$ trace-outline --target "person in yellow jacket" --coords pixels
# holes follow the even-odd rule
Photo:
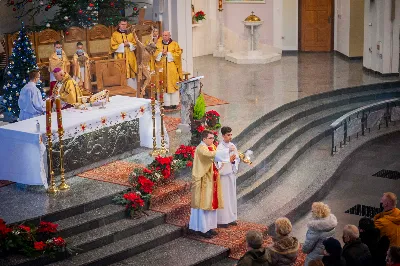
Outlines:
[[[81,89],[77,83],[69,74],[64,72],[65,71],[59,68],[53,70],[55,78],[57,82],[53,91],[53,99],[60,96],[63,105],[63,109],[71,107],[78,103],[82,102],[81,98],[83,95]]]
[[[179,94],[178,87],[176,83],[183,80],[182,69],[181,57],[182,51],[178,43],[171,39],[171,35],[169,31],[163,31],[162,41],[158,41],[156,45],[157,49],[155,53],[155,61],[160,63],[161,67],[158,72],[162,72],[162,79],[166,85],[166,90],[163,96],[164,98],[164,106],[167,109],[175,109],[179,103]]]
[[[132,32],[128,31],[128,24],[127,20],[120,20],[117,31],[114,32],[111,37],[111,42],[110,47],[115,59],[121,59],[126,58],[126,71],[128,82],[128,86],[132,87],[132,88],[136,89],[137,85],[136,81],[137,67],[137,62],[136,57],[134,52],[136,48],[136,42],[132,33]]]
[[[374,223],[376,228],[380,230],[381,234],[381,237],[386,236],[388,237],[390,242],[390,246],[400,246],[400,210],[396,207],[397,201],[397,197],[394,193],[390,192],[386,192],[381,199],[381,202],[384,209],[381,213],[377,214],[374,218]]]

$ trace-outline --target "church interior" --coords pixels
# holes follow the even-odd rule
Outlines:
[[[179,266],[200,265],[286,265],[290,266],[335,265],[400,266],[400,211],[396,204],[400,189],[400,164],[397,159],[400,141],[400,0],[116,0],[6,0],[0,6],[0,162],[0,265],[175,265]]]

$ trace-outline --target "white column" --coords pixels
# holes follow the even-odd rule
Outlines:
[[[213,56],[216,57],[226,57],[224,56],[228,53],[228,49],[227,51],[224,44],[224,26],[223,9],[219,10],[218,11],[218,21],[219,27],[218,38],[218,42],[217,49],[213,52]]]
[[[177,11],[176,9],[177,19],[176,25],[172,25],[177,33],[177,36],[172,38],[175,38],[178,43],[183,50],[182,59],[182,65],[183,71],[191,73],[193,75],[193,51],[192,28],[191,4],[191,0],[180,0],[178,5],[176,5]]]

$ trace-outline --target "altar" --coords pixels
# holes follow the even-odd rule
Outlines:
[[[153,148],[153,135],[151,105],[148,99],[130,97],[117,95],[110,98],[110,102],[106,104],[104,109],[99,106],[89,107],[85,110],[70,108],[62,111],[63,125],[65,131],[63,139],[64,145],[64,166],[66,172],[72,171],[84,166],[92,164],[132,150],[139,147]],[[46,125],[46,117],[43,115],[38,117],[0,127],[0,140],[2,147],[0,154],[0,177],[3,179],[29,185],[43,185],[47,188],[47,178]],[[56,174],[59,169],[59,152],[57,116],[55,111],[52,115],[53,164]],[[156,114],[156,123],[157,145],[160,146],[160,116]],[[166,130],[164,130],[167,147],[169,142]],[[158,106],[155,111],[159,113]],[[40,128],[36,127],[39,122]]]

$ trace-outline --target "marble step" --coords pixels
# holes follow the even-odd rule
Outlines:
[[[123,239],[101,247],[69,258],[65,260],[50,264],[54,266],[66,266],[72,265],[77,266],[81,265],[102,266],[109,265],[123,260],[159,246],[178,238],[182,235],[182,228],[175,226],[166,224],[162,224],[153,228]]]
[[[334,156],[330,156],[331,142],[331,137],[327,136],[313,146],[293,163],[291,168],[272,185],[252,199],[240,205],[238,210],[239,218],[245,219],[252,222],[264,224],[271,227],[276,219],[283,216],[287,217],[293,222],[309,211],[312,202],[320,200],[328,193],[338,176],[338,172],[352,154],[355,151],[366,145],[373,140],[392,133],[400,131],[400,125],[396,125],[388,128],[383,128],[372,132],[351,141]],[[263,212],[258,211],[263,208]]]
[[[335,109],[330,109],[298,120],[278,132],[272,136],[265,142],[260,144],[255,148],[254,152],[256,156],[252,167],[245,166],[241,172],[239,172],[237,181],[239,194],[245,189],[262,176],[270,169],[273,167],[273,163],[280,151],[289,145],[289,144],[308,130],[319,126],[324,123],[330,123],[335,119],[348,112],[366,104],[372,103],[375,101],[370,101],[366,102],[358,103],[342,106]],[[271,177],[277,178],[279,176],[272,175]],[[271,179],[269,182],[273,181],[275,179]],[[300,151],[304,152],[304,148],[301,150]],[[295,153],[298,155],[301,153]],[[287,168],[290,165],[286,165]]]
[[[377,95],[376,99],[380,99],[380,94],[387,92],[391,93],[399,91],[400,83],[399,81],[380,84],[373,84],[341,89],[313,95],[294,101],[290,102],[279,107],[264,115],[252,123],[238,135],[234,138],[233,142],[237,143],[239,147],[243,145],[242,141],[246,142],[250,136],[254,135],[261,124],[267,120],[276,121],[280,119],[283,115],[283,113],[287,111],[294,114],[299,113],[299,111],[314,108],[312,107],[318,108],[319,104],[324,102],[329,103],[336,100],[344,100],[347,98],[356,97],[357,95],[366,96],[373,94]],[[388,97],[395,97],[393,95]]]
[[[77,253],[83,253],[117,241],[142,232],[163,224],[165,221],[165,215],[161,213],[150,211],[146,211],[142,217],[134,219],[130,219],[126,218],[100,227],[95,229],[91,230],[66,238],[67,243],[78,249]]]
[[[226,258],[226,259],[220,261],[212,264],[212,266],[235,266],[238,262],[238,260],[235,260],[230,258]]]
[[[342,95],[326,99],[322,99],[317,101],[305,103],[305,104],[283,111],[271,117],[265,116],[254,122],[258,125],[247,133],[246,137],[241,139],[235,138],[234,142],[236,141],[240,150],[247,150],[257,146],[262,143],[274,134],[275,134],[281,129],[289,125],[297,120],[328,109],[333,109],[342,106],[358,102],[375,101],[380,101],[386,99],[398,97],[400,96],[400,89],[390,89],[383,91],[369,91],[358,93],[354,95]],[[252,123],[249,128],[254,126]]]
[[[137,266],[160,265],[182,266],[199,265],[210,265],[227,257],[229,250],[223,247],[194,240],[182,237],[168,243],[164,244],[132,257],[117,263],[112,264],[112,266],[121,266],[126,265]]]
[[[55,222],[59,225],[58,229],[61,237],[69,237],[90,230],[95,229],[122,219],[125,217],[125,212],[124,214],[125,207],[118,205],[114,204],[110,204],[84,213],[73,216]]]

